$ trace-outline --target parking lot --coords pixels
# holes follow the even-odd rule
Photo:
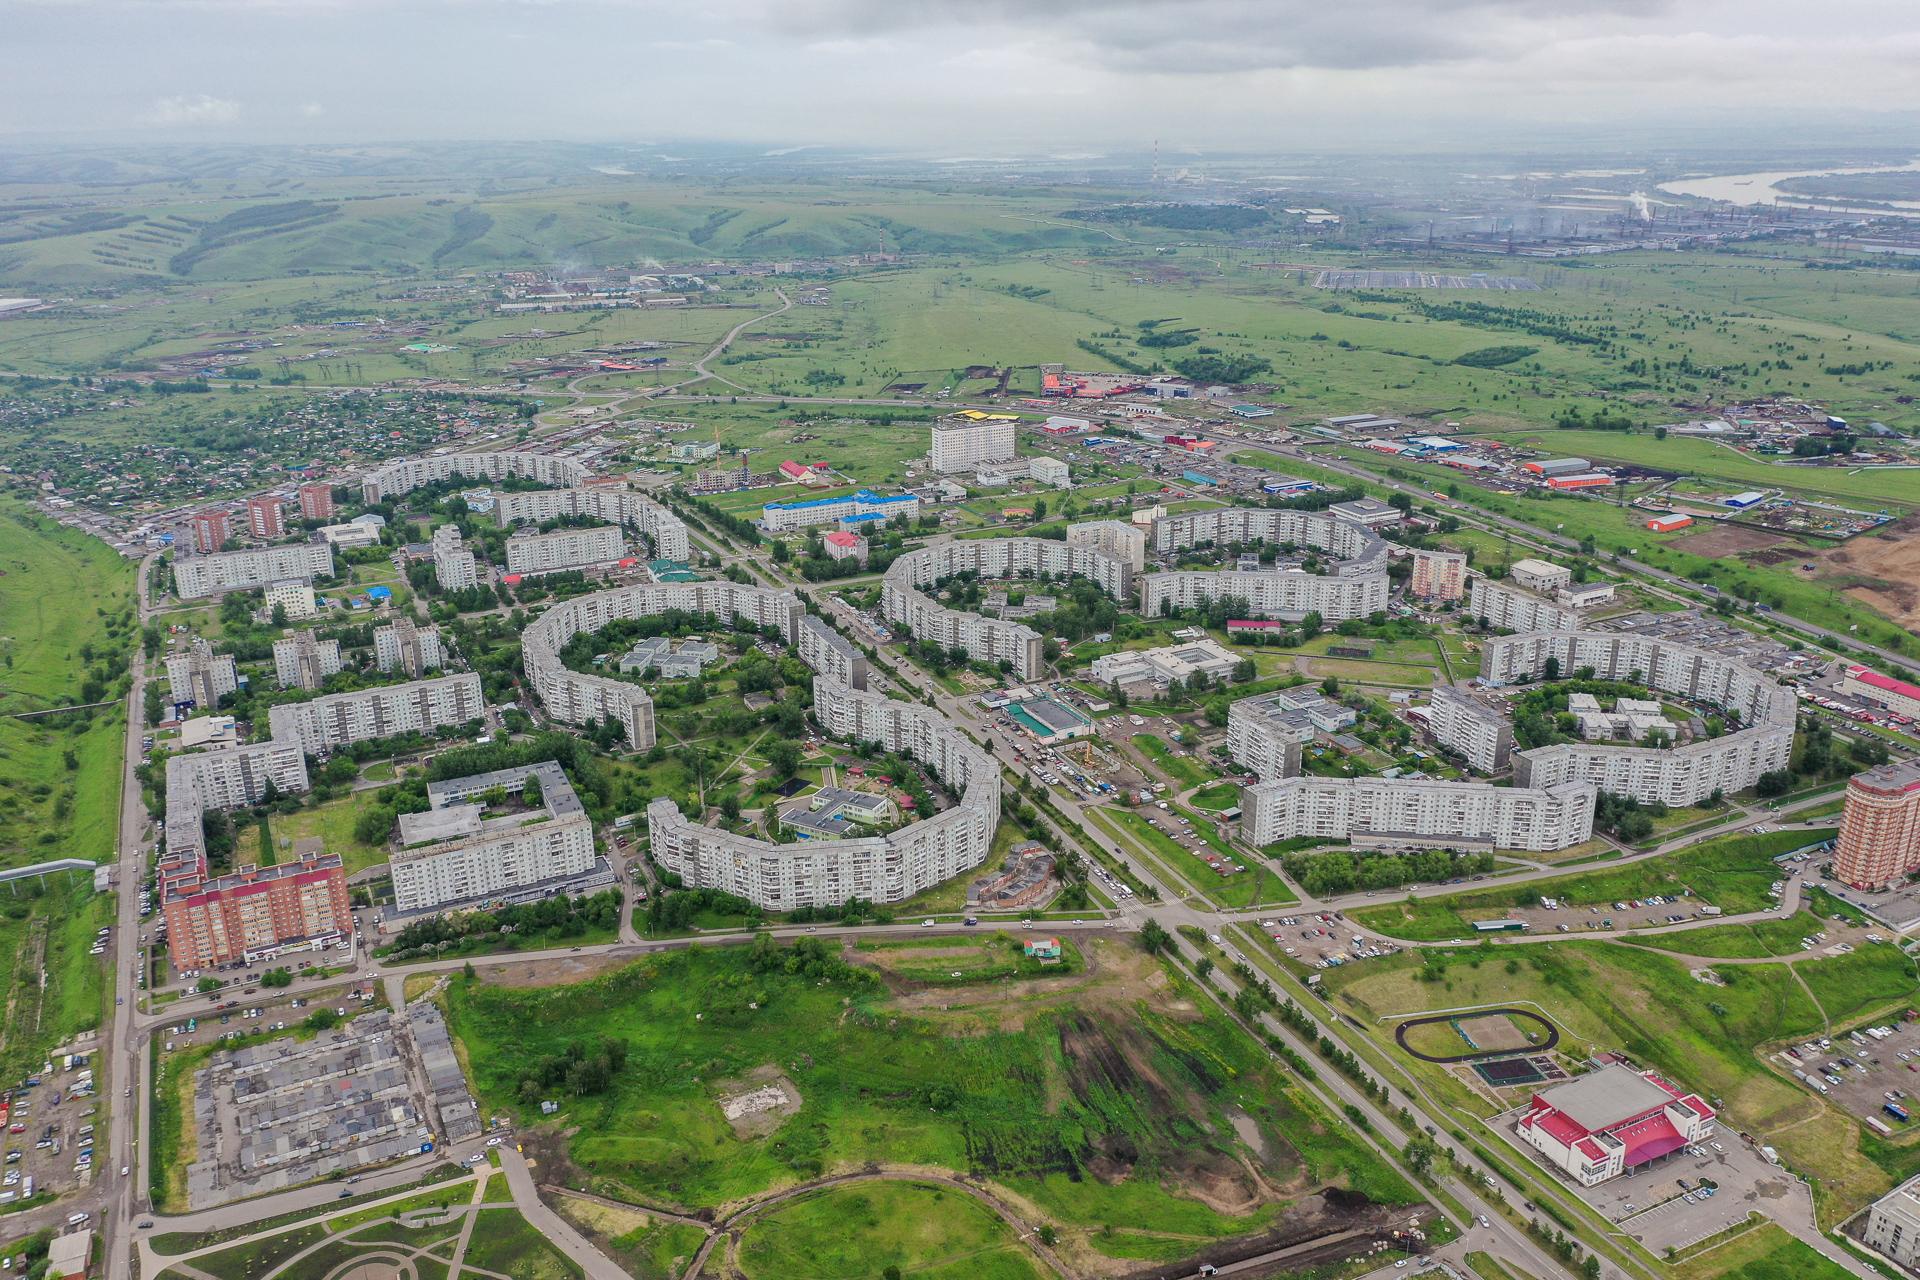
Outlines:
[[[0,1176],[0,1206],[48,1192],[62,1192],[89,1185],[94,1175],[94,1126],[100,1122],[91,1055],[92,1036],[74,1052],[58,1052],[42,1064],[42,1069],[7,1092],[0,1112],[5,1128],[4,1174]]]
[[[1920,1033],[1913,1022],[1885,1021],[1846,1034],[1800,1043],[1775,1052],[1772,1062],[1802,1086],[1828,1099],[1870,1125],[1892,1134],[1902,1133],[1919,1121],[1900,1118],[1888,1105],[1920,1117]]]
[[[1401,945],[1390,940],[1374,936],[1345,920],[1339,911],[1263,919],[1259,926],[1288,957],[1319,969],[1335,967],[1357,959],[1365,959],[1397,953]]]
[[[1678,1250],[1739,1224],[1755,1211],[1772,1216],[1789,1197],[1808,1194],[1802,1184],[1735,1135],[1722,1131],[1707,1141],[1679,1150],[1642,1169],[1584,1188],[1544,1162],[1536,1151],[1518,1137],[1514,1127],[1520,1113],[1514,1110],[1494,1121],[1507,1141],[1556,1181],[1659,1255],[1669,1248]]]

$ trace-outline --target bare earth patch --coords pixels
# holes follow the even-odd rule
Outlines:
[[[1496,1014],[1460,1019],[1460,1028],[1474,1045],[1483,1050],[1528,1048],[1533,1042],[1505,1016]]]
[[[1726,523],[1720,523],[1681,539],[1676,544],[1681,550],[1708,558],[1720,559],[1773,546],[1785,540],[1781,535]]]
[[[736,1136],[744,1140],[766,1136],[779,1128],[786,1118],[798,1112],[802,1104],[802,1098],[796,1086],[773,1065],[765,1065],[739,1077],[715,1082],[717,1102]]]
[[[1910,516],[1885,526],[1872,535],[1865,535],[1818,554],[1825,567],[1856,580],[1845,590],[1848,595],[1910,629],[1920,628],[1920,590],[1913,584],[1920,583],[1920,516]]]

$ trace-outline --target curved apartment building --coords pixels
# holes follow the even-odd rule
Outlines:
[[[1550,631],[1488,639],[1483,646],[1481,680],[1493,686],[1542,677],[1551,658],[1564,678],[1590,668],[1595,679],[1628,681],[1712,705],[1737,715],[1740,727],[1721,736],[1667,749],[1577,743],[1556,744],[1512,753],[1514,781],[1517,787],[1548,787],[1573,781],[1592,783],[1602,791],[1675,806],[1701,804],[1717,790],[1729,794],[1754,787],[1761,774],[1788,767],[1798,713],[1793,693],[1766,674],[1722,655],[1657,638],[1586,631]]]
[[[560,651],[576,634],[597,631],[611,623],[677,610],[712,614],[733,621],[774,628],[790,646],[795,642],[803,606],[792,593],[719,581],[635,585],[576,597],[553,605],[522,633],[522,659],[527,678],[549,714],[562,723],[586,725],[611,717],[623,726],[629,745],[638,750],[654,745],[653,703],[644,689],[629,682],[569,670],[561,661]]]
[[[967,571],[987,579],[1023,576],[1082,577],[1094,582],[1116,600],[1129,602],[1133,580],[1133,566],[1125,559],[1094,548],[1040,537],[951,541],[917,549],[895,558],[883,579],[882,610],[888,620],[908,628],[913,636],[949,648],[962,647],[973,660],[991,663],[1007,660],[1017,678],[1031,679],[1043,666],[1041,633],[1023,624],[948,608],[923,593],[924,587]]]
[[[1390,586],[1387,570],[1390,546],[1369,526],[1324,512],[1283,509],[1228,507],[1183,513],[1154,522],[1154,546],[1161,552],[1206,544],[1264,543],[1287,544],[1324,551],[1341,560],[1330,576],[1295,570],[1178,571],[1145,575],[1141,580],[1142,614],[1151,617],[1171,608],[1193,608],[1223,598],[1245,598],[1251,616],[1297,620],[1316,612],[1331,624],[1386,610]]]
[[[814,713],[827,733],[842,740],[871,742],[921,761],[960,799],[953,808],[885,835],[847,839],[820,839],[780,844],[712,828],[688,819],[670,799],[655,799],[646,810],[653,858],[690,886],[715,888],[744,898],[767,910],[838,906],[855,897],[879,903],[896,903],[982,864],[988,858],[1000,812],[999,765],[936,712],[921,706],[861,692],[822,675],[815,678]]]
[[[446,454],[390,461],[362,477],[362,497],[369,504],[405,494],[417,488],[456,477],[492,481],[517,477],[556,487],[549,490],[496,495],[501,524],[527,519],[542,521],[564,515],[592,515],[630,527],[648,536],[657,558],[688,560],[691,546],[685,523],[664,506],[621,485],[587,486],[592,473],[585,463],[575,458],[518,450]]]

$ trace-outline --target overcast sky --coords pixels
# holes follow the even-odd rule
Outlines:
[[[1546,126],[1619,124],[1624,141],[1682,126],[1910,110],[1920,103],[1920,0],[851,0],[0,0],[0,135],[309,142],[439,138],[726,139],[782,145],[857,144],[951,155],[1147,146],[1296,151],[1446,136],[1508,138]]]

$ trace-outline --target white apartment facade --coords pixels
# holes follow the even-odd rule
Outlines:
[[[971,470],[985,464],[1011,461],[1015,455],[1017,422],[1008,418],[989,417],[978,420],[954,417],[937,420],[931,427],[931,465],[936,473],[946,473]]]
[[[1504,771],[1510,762],[1514,738],[1511,722],[1506,715],[1451,687],[1442,686],[1434,689],[1428,709],[1429,727],[1435,742],[1457,752],[1478,772],[1492,774]]]
[[[512,535],[506,542],[507,572],[529,576],[608,565],[621,559],[626,553],[625,541],[620,528],[611,524],[582,528],[562,528],[547,533],[525,532]]]
[[[594,870],[597,860],[592,823],[560,766],[551,761],[432,785],[429,790],[430,811],[400,816],[398,846],[390,856],[396,909],[404,914],[469,903]],[[539,780],[542,809],[532,817],[522,814],[486,819],[472,799],[492,789],[520,791],[529,775]]]
[[[1141,611],[1145,617],[1157,617],[1173,610],[1196,608],[1220,599],[1245,599],[1249,617],[1297,621],[1317,612],[1328,623],[1365,618],[1388,607],[1391,582],[1384,572],[1362,576],[1331,576],[1295,571],[1225,571],[1183,571],[1149,574],[1141,577]]]
[[[1517,632],[1571,630],[1581,625],[1578,613],[1519,587],[1476,576],[1471,581],[1467,615],[1482,620],[1490,627]]]
[[[1116,520],[1096,520],[1069,524],[1066,531],[1067,546],[1097,551],[1126,562],[1137,576],[1144,571],[1146,562],[1147,530],[1126,521]]]
[[[215,553],[182,558],[176,550],[173,566],[175,593],[182,599],[196,599],[237,590],[260,589],[282,579],[295,579],[310,583],[315,578],[333,574],[332,550],[326,543],[299,543]]]
[[[324,754],[352,742],[390,737],[405,732],[430,732],[439,728],[485,719],[485,703],[480,677],[471,672],[324,696],[309,701],[271,707],[268,718],[274,738],[298,741],[308,754]]]
[[[342,670],[342,657],[338,639],[319,640],[311,631],[301,630],[275,641],[272,649],[277,683],[282,688],[319,689],[327,678]]]
[[[445,591],[458,591],[473,588],[479,584],[478,563],[473,552],[465,548],[463,535],[457,525],[447,524],[436,529],[431,540],[431,552],[438,585]]]
[[[374,646],[377,668],[382,671],[404,670],[415,679],[421,678],[427,671],[438,669],[446,664],[439,627],[420,628],[410,616],[400,615],[390,624],[374,629]]]
[[[1328,778],[1300,776],[1259,783],[1242,791],[1242,827],[1245,838],[1259,847],[1292,838],[1345,839],[1360,847],[1443,847],[1549,852],[1579,844],[1590,839],[1598,790],[1589,782],[1568,782],[1545,787],[1497,787],[1487,783],[1375,778]]]
[[[583,485],[577,488],[521,491],[503,491],[494,495],[494,514],[501,526],[542,522],[567,516],[592,516],[633,529],[647,538],[654,557],[683,561],[691,559],[691,542],[685,522],[665,506],[624,486],[602,485]]]
[[[308,582],[283,580],[270,583],[264,590],[264,603],[269,615],[277,608],[284,610],[284,616],[290,621],[307,619],[317,615],[318,611],[314,590]]]
[[[191,700],[201,709],[212,710],[220,699],[235,692],[238,687],[237,663],[231,654],[216,654],[205,638],[197,637],[186,652],[167,656],[166,667],[172,700],[176,703]]]

